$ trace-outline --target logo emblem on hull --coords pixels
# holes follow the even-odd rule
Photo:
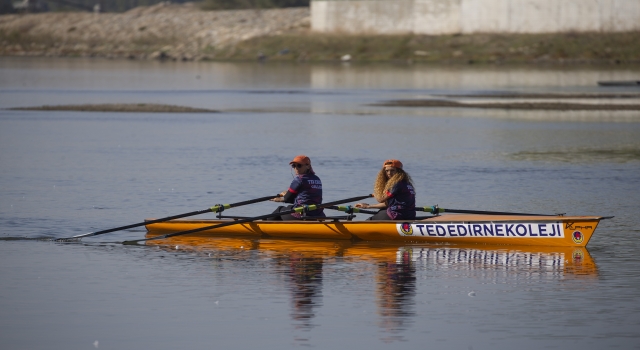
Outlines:
[[[572,238],[575,243],[577,244],[581,244],[584,240],[584,235],[579,231],[574,231],[572,234]]]
[[[402,234],[407,235],[412,235],[413,233],[413,229],[411,224],[407,222],[405,222],[400,225],[400,230]]]

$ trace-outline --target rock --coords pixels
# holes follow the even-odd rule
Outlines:
[[[167,59],[170,57],[163,51],[156,51],[147,57],[150,59],[161,60]]]

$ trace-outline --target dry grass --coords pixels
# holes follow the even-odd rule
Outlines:
[[[349,54],[353,61],[369,62],[392,61],[402,61],[444,63],[584,63],[640,63],[640,33],[636,32],[623,33],[518,34],[500,34],[450,35],[435,36],[415,35],[381,35],[373,36],[357,35],[307,34],[261,37],[245,41],[230,49],[218,52],[218,57],[222,59],[254,59],[260,51],[271,60],[327,61],[338,60],[344,55]]]
[[[351,35],[323,34],[306,31],[299,32],[253,38],[227,47],[215,47],[208,45],[197,45],[198,52],[191,51],[189,56],[224,61],[255,60],[260,56],[267,60],[280,61],[302,61],[315,62],[338,61],[347,53],[353,62],[389,62],[487,64],[515,63],[534,64],[640,64],[640,32],[614,33],[523,34],[489,34],[432,36],[418,35]],[[143,58],[154,58],[140,53],[158,51],[167,46],[177,46],[180,41],[177,37],[161,37],[145,33],[134,38],[128,43],[120,43],[61,40],[48,35],[34,35],[19,31],[6,32],[0,30],[0,55],[8,56],[17,55],[89,56]],[[172,58],[181,57],[178,51]]]

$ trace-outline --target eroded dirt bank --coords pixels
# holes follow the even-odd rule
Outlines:
[[[140,59],[199,60],[222,60],[329,61],[428,63],[493,64],[514,63],[523,64],[640,64],[640,33],[488,34],[428,36],[420,35],[351,35],[315,33],[310,30],[310,8],[295,8],[254,10],[202,11],[194,3],[176,4],[163,3],[148,7],[139,7],[124,13],[94,13],[78,12],[0,15],[0,56],[35,56],[96,57]]]

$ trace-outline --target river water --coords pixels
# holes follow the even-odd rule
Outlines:
[[[383,107],[372,105],[380,101],[445,94],[517,92],[566,92],[577,93],[638,92],[638,88],[600,88],[598,80],[639,80],[640,68],[592,67],[490,67],[379,65],[325,65],[145,62],[74,59],[0,59],[0,349],[251,349],[313,348],[562,349],[640,348],[640,217],[640,112],[575,112]],[[45,238],[60,238],[239,201],[275,194],[287,188],[291,180],[290,159],[300,153],[308,154],[324,185],[325,202],[370,193],[375,176],[385,158],[400,158],[416,184],[418,204],[467,209],[616,216],[601,223],[586,250],[485,246],[393,245],[344,242],[185,238],[139,246],[125,246],[112,242],[145,237],[143,228],[107,234],[72,243],[55,243]],[[12,107],[97,103],[160,103],[220,110],[218,114],[15,111]],[[276,203],[266,202],[232,209],[231,214],[254,216],[272,212]]]

